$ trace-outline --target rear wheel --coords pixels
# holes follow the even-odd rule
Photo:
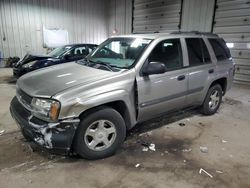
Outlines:
[[[222,100],[222,96],[223,94],[221,86],[218,84],[216,84],[209,88],[207,95],[201,108],[201,112],[206,115],[211,115],[217,112],[217,111],[220,106]]]
[[[124,121],[121,115],[115,110],[109,107],[105,108],[98,109],[94,112],[82,119],[77,130],[75,139],[74,148],[77,154],[78,154],[84,158],[89,159],[98,159],[107,157],[113,155],[116,151],[122,144],[125,138],[126,134],[126,129]]]

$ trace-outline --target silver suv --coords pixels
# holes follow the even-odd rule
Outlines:
[[[49,67],[25,75],[17,81],[17,92],[11,103],[10,110],[13,117],[17,122],[26,138],[49,150],[66,154],[73,151],[86,159],[97,159],[110,156],[121,146],[126,136],[126,132],[138,123],[159,116],[164,113],[181,109],[192,106],[200,107],[202,114],[211,115],[215,113],[219,107],[223,96],[231,86],[234,73],[234,65],[229,51],[224,40],[213,34],[196,32],[167,34],[146,34],[118,36],[107,39],[91,54],[83,60],[66,64]]]

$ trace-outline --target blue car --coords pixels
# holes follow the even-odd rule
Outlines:
[[[78,60],[82,59],[95,49],[98,45],[92,44],[73,44],[71,45],[66,45],[55,49],[48,54],[46,55],[34,55],[28,54],[22,59],[13,66],[13,75],[18,78],[19,77],[29,72],[42,68],[50,66],[59,64]]]

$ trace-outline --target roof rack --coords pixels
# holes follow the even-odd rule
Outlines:
[[[214,36],[218,37],[218,35],[210,32],[206,32],[194,31],[173,31],[175,32],[171,32],[171,34],[188,34],[201,35]]]

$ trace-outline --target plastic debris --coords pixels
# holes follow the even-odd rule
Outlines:
[[[188,149],[184,149],[181,151],[186,152],[191,152],[193,150],[190,148]]]
[[[185,126],[187,124],[183,123],[179,123],[179,126]]]
[[[143,152],[147,152],[148,151],[148,147],[143,147],[142,150]]]
[[[199,174],[200,174],[204,173],[210,177],[211,178],[213,178],[213,176],[209,173],[203,169],[201,168],[200,167]]]
[[[228,141],[222,139],[222,143],[227,143]]]
[[[141,165],[139,163],[134,166],[137,168]]]
[[[3,135],[3,134],[5,131],[6,130],[1,130],[0,132],[0,136]]]
[[[149,149],[153,151],[156,151],[155,146],[156,145],[151,143],[149,146]]]
[[[200,146],[200,151],[203,153],[208,153],[208,148],[204,146]]]
[[[189,118],[185,119],[189,122],[190,122],[190,119]]]
[[[183,160],[184,163],[186,163],[186,160]]]
[[[224,172],[217,170],[216,169],[216,173],[222,174]]]

